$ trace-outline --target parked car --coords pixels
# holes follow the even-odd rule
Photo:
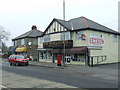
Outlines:
[[[10,64],[10,65],[14,65],[19,66],[20,65],[24,65],[28,66],[29,62],[29,60],[23,57],[25,56],[22,55],[10,55],[8,59],[8,60]]]

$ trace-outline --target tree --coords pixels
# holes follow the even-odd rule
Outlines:
[[[3,41],[4,42],[9,40],[10,32],[9,31],[5,31],[5,30],[1,25],[0,27],[0,41]]]
[[[9,40],[10,32],[9,31],[5,31],[5,30],[1,25],[0,28],[0,53],[2,50],[2,53],[7,53],[8,51],[8,49],[5,43],[5,42]]]

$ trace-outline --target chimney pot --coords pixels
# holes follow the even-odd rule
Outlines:
[[[36,25],[33,25],[32,28],[32,30],[37,29]]]

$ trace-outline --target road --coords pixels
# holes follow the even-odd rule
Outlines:
[[[111,78],[113,79],[107,78],[100,78],[94,75],[94,73],[85,73],[81,72],[71,71],[67,69],[44,67],[37,66],[33,65],[25,66],[10,66],[8,62],[4,62],[3,60],[1,67],[2,65],[2,85],[9,88],[78,88],[76,87],[83,88],[118,88],[118,82],[117,78]],[[65,67],[68,68],[70,67]]]

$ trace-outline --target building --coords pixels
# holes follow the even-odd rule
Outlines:
[[[118,30],[120,34],[120,13],[118,13]],[[119,41],[118,48],[119,46],[118,50],[118,54],[120,54],[120,36],[119,39],[118,37]],[[118,3],[118,12],[120,12],[120,0]],[[119,57],[118,58],[120,62],[120,55],[118,55]]]
[[[28,57],[32,59],[33,60],[38,60],[38,54],[37,50],[38,44],[38,40],[37,36],[39,36],[43,33],[40,31],[36,29],[38,28],[34,25],[33,25],[30,31],[27,32],[11,40],[14,42],[14,46],[13,50],[15,50],[15,54],[21,54],[25,56],[26,57]],[[17,49],[14,49],[15,48]]]
[[[57,55],[62,55],[62,60],[66,59],[65,60],[66,63],[79,64],[87,65],[98,64],[114,63],[118,62],[118,37],[120,34],[120,33],[104,26],[100,24],[88,19],[84,17],[77,17],[79,18],[75,18],[68,21],[57,19],[54,18],[47,28],[46,29],[41,36],[38,37],[38,53],[39,61],[43,61],[55,62],[57,59]]]
[[[0,39],[0,59],[2,56],[2,41]]]

